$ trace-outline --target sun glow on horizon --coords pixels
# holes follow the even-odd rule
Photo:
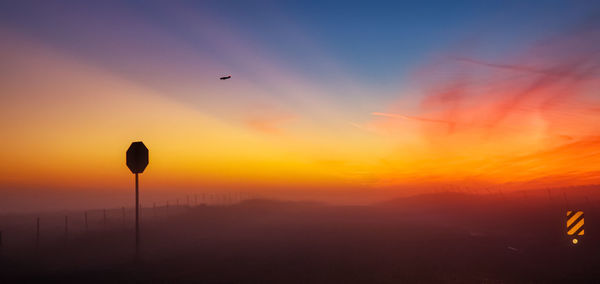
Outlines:
[[[592,48],[600,38],[596,30],[576,31],[515,54],[504,54],[489,61],[453,55],[434,60],[424,58],[421,65],[405,72],[392,87],[378,87],[357,80],[352,72],[345,72],[339,59],[320,52],[317,44],[301,33],[289,36],[312,47],[306,52],[326,67],[323,71],[331,79],[323,80],[301,71],[301,67],[261,50],[261,43],[225,24],[218,35],[206,24],[215,18],[199,20],[182,12],[177,25],[209,48],[201,49],[196,42],[136,17],[116,20],[134,24],[138,37],[108,32],[99,27],[97,40],[86,34],[77,39],[84,43],[88,40],[101,46],[87,53],[38,38],[16,28],[1,28],[0,35],[6,40],[0,45],[2,109],[0,123],[5,138],[0,141],[0,187],[6,190],[18,188],[74,189],[100,190],[129,188],[130,178],[124,163],[124,151],[131,141],[143,140],[150,150],[150,164],[144,174],[144,184],[151,190],[192,189],[310,192],[381,189],[396,193],[412,186],[416,188],[468,184],[482,187],[499,186],[515,189],[595,184],[600,182],[600,101],[597,95],[599,57]],[[234,73],[231,80],[219,81],[217,74]],[[219,50],[232,58],[217,54],[210,50]],[[121,43],[113,46],[108,39]]]

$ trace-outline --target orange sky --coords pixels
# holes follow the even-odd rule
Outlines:
[[[203,54],[195,54],[190,60],[198,60],[198,85],[170,81],[160,88],[123,75],[116,71],[42,41],[1,28],[0,37],[7,39],[0,47],[0,92],[2,96],[0,124],[3,134],[0,146],[0,187],[14,196],[20,190],[112,192],[129,193],[132,178],[124,163],[125,151],[132,141],[143,140],[150,150],[150,164],[142,176],[144,188],[150,192],[172,196],[209,191],[239,191],[281,195],[302,193],[306,196],[359,191],[386,190],[391,196],[443,186],[503,187],[515,189],[592,184],[599,183],[600,161],[600,111],[599,82],[596,75],[598,55],[586,49],[566,53],[570,47],[590,45],[589,34],[578,34],[513,54],[503,55],[501,63],[466,59],[448,53],[426,62],[409,75],[409,83],[391,91],[348,83],[343,86],[355,95],[345,100],[324,96],[337,86],[313,82],[300,76],[282,62],[266,57],[253,58],[252,46],[233,35],[225,35],[218,39],[222,45],[233,46],[247,64],[255,64],[265,78],[263,83],[233,75],[233,80],[220,82],[212,70],[227,70],[226,66]],[[179,67],[150,61],[148,66],[170,69]],[[385,92],[386,99],[368,100]],[[285,99],[275,100],[278,94],[286,94]],[[174,100],[172,91],[183,95]]]

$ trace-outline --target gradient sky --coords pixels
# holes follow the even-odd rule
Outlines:
[[[97,200],[117,207],[131,198],[132,177],[124,164],[124,153],[130,142],[141,140],[150,148],[150,165],[141,177],[148,201],[201,192],[230,191],[313,198],[360,193],[358,199],[385,192],[389,196],[458,187],[515,189],[597,184],[600,171],[600,69],[600,18],[594,1],[393,1],[388,2],[267,1],[4,1],[0,2],[0,160],[0,188],[6,197],[1,205],[12,210],[23,208],[35,198],[39,207],[71,207],[73,203]],[[222,75],[232,75],[232,80],[218,81]]]

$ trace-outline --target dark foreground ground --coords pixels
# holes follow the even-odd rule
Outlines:
[[[111,282],[282,283],[419,283],[453,282],[481,283],[550,282],[600,282],[600,206],[590,201],[569,204],[548,198],[519,198],[508,199],[503,196],[478,196],[458,194],[436,194],[401,199],[369,206],[331,206],[317,203],[252,200],[229,206],[201,206],[185,208],[166,216],[144,212],[142,263],[132,264],[133,246],[132,227],[113,218],[103,225],[95,218],[87,232],[81,230],[81,221],[73,217],[73,224],[66,241],[60,221],[44,229],[39,248],[35,249],[34,232],[26,222],[14,216],[3,216],[4,243],[0,269],[0,282]],[[566,206],[585,211],[585,235],[576,246],[565,233]]]

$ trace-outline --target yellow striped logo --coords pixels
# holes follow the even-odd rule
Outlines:
[[[583,236],[584,234],[584,215],[583,211],[567,211],[567,223],[566,221],[567,234],[573,236]],[[577,243],[577,239],[574,239],[573,242],[575,244]]]

